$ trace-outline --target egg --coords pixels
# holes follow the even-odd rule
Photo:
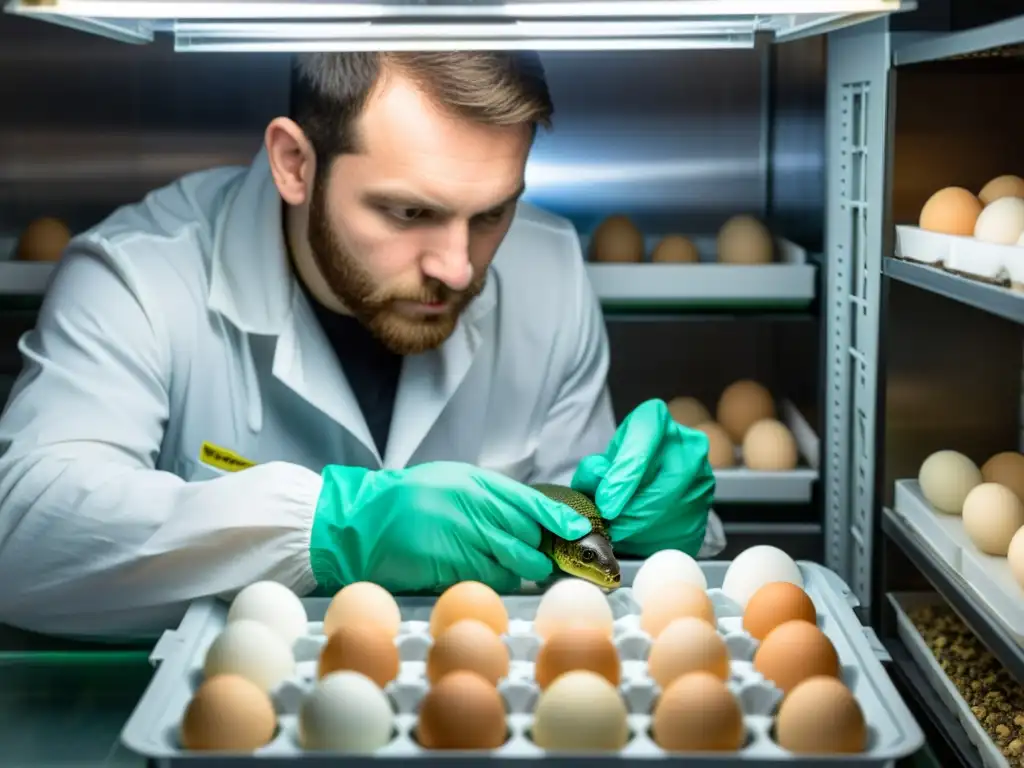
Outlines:
[[[736,464],[735,448],[729,435],[722,426],[714,422],[704,422],[694,427],[708,438],[708,460],[713,469],[722,469],[732,467]]]
[[[984,482],[998,483],[1012,490],[1024,502],[1024,455],[1015,451],[1007,451],[993,455],[981,468],[981,474]]]
[[[656,552],[647,558],[637,572],[632,583],[632,597],[642,607],[650,596],[657,593],[664,584],[676,581],[684,581],[704,590],[708,589],[706,577],[698,562],[691,556],[679,550],[666,549]]]
[[[982,204],[986,205],[1002,197],[1013,197],[1024,198],[1024,179],[1011,174],[996,177],[988,182],[981,190],[978,197]]]
[[[567,578],[559,580],[547,590],[541,599],[534,620],[534,632],[545,640],[558,631],[566,628],[583,626],[596,628],[611,638],[614,628],[614,620],[611,608],[603,592],[594,584],[578,579]]]
[[[1014,535],[1009,544],[1007,555],[1007,559],[1009,567],[1014,579],[1021,588],[1024,589],[1024,528],[1020,528]]]
[[[973,461],[961,453],[950,450],[942,450],[932,454],[922,463],[918,477],[921,490],[925,498],[936,511],[957,515],[961,514],[964,501],[971,490],[983,481],[981,472]]]
[[[720,228],[717,239],[717,258],[720,263],[750,265],[767,264],[773,260],[773,240],[770,232],[760,221],[748,215],[739,215],[731,218]]]
[[[395,728],[393,711],[388,697],[370,678],[355,671],[338,671],[323,677],[302,703],[299,714],[299,740],[304,750],[349,753],[369,753],[384,747],[391,741]]]
[[[1024,524],[1024,503],[1009,489],[996,483],[983,483],[971,489],[964,502],[962,512],[964,530],[977,548],[985,554],[1003,557],[1007,556],[1011,539]]]
[[[781,549],[768,545],[756,545],[741,552],[730,564],[726,572],[722,586],[723,593],[744,609],[752,595],[765,585],[774,582],[789,582],[802,588],[804,584],[799,567],[793,559]]]
[[[433,685],[450,672],[464,670],[475,672],[495,685],[509,674],[510,659],[508,648],[489,626],[475,619],[462,619],[449,626],[432,644],[427,654],[426,671],[428,681]]]
[[[799,683],[811,677],[823,675],[839,678],[840,666],[837,652],[828,637],[815,625],[802,620],[792,620],[781,624],[772,629],[762,641],[755,654],[753,662],[755,669],[784,693],[788,693]]]
[[[863,752],[867,746],[867,729],[862,709],[850,690],[833,676],[809,678],[794,688],[781,702],[775,724],[776,741],[782,748],[798,754],[847,754]]]
[[[680,396],[672,399],[667,403],[668,410],[674,421],[684,426],[691,427],[710,420],[710,414],[705,406],[696,398],[685,396]]]
[[[724,682],[714,675],[704,672],[694,672],[679,677],[664,690],[656,703],[652,720],[652,736],[656,744],[667,751],[687,752],[694,751],[737,751],[744,745],[745,731],[741,707]]]
[[[54,262],[58,261],[61,257],[72,236],[70,231],[66,224],[59,219],[48,217],[42,217],[32,221],[21,233],[15,251],[15,259],[23,261]]]
[[[261,622],[279,634],[290,647],[300,637],[307,633],[308,619],[305,608],[298,596],[282,584],[270,581],[260,581],[241,590],[232,602],[227,615],[227,623],[242,619],[249,619]]]
[[[452,625],[463,619],[475,619],[490,627],[495,634],[501,635],[507,633],[509,619],[506,607],[500,596],[490,587],[480,582],[472,581],[463,581],[452,586],[443,592],[436,602],[431,612],[429,630],[432,637],[436,638]]]
[[[675,619],[686,617],[694,617],[706,621],[713,627],[717,627],[713,603],[704,590],[684,581],[664,583],[659,591],[649,596],[642,609],[640,620],[640,628],[653,638],[657,638],[664,629]]]
[[[977,219],[974,231],[974,238],[986,242],[1010,245],[1014,245],[1024,232],[1024,199],[1013,197],[1004,197],[996,200],[985,207]]]
[[[671,234],[666,236],[656,245],[651,257],[651,262],[688,263],[696,263],[700,261],[699,252],[696,246],[690,239],[678,234]]]
[[[246,678],[264,690],[269,692],[296,673],[295,659],[291,647],[275,632],[264,624],[250,619],[239,619],[226,625],[207,650],[204,662],[203,673],[206,678],[227,674],[240,676]]]
[[[536,706],[531,733],[533,741],[542,749],[556,751],[618,751],[630,741],[626,707],[617,689],[603,677],[593,672],[578,670],[563,674],[555,680],[541,693]]]
[[[642,262],[644,254],[644,236],[628,216],[617,214],[605,218],[598,226],[592,235],[590,251],[591,259],[596,262]]]
[[[459,670],[446,675],[429,689],[420,705],[418,722],[415,735],[420,745],[428,749],[445,750],[487,750],[499,748],[506,740],[508,733],[504,703],[497,689],[482,677],[474,672]]]
[[[706,671],[725,681],[729,676],[729,653],[724,640],[708,622],[694,617],[684,617],[673,621],[659,634],[652,644],[648,660],[649,675],[663,690],[681,675],[696,671]]]
[[[604,631],[593,627],[571,627],[555,632],[545,641],[539,650],[535,660],[534,675],[538,686],[544,691],[556,678],[565,673],[580,670],[590,671],[601,676],[617,687],[621,680],[621,662],[615,645]]]
[[[186,708],[179,732],[180,744],[185,750],[248,752],[261,748],[273,740],[277,726],[276,714],[270,698],[264,690],[245,678],[234,675],[217,675],[204,681],[196,691]]]
[[[982,211],[982,204],[974,194],[967,190],[959,187],[948,187],[935,192],[923,206],[919,220],[919,227],[924,230],[951,235],[970,236],[974,234],[975,226]]]
[[[716,412],[716,420],[726,431],[735,444],[742,444],[747,431],[753,424],[763,419],[776,417],[775,405],[771,394],[763,385],[751,380],[740,380],[732,384],[724,390],[718,402]]]
[[[749,469],[761,471],[789,471],[796,467],[798,459],[798,452],[795,438],[786,425],[774,419],[762,419],[749,427],[743,442],[743,453],[744,463]]]
[[[801,587],[788,582],[772,582],[761,587],[750,597],[743,614],[743,627],[746,632],[759,641],[764,639],[771,631],[781,624],[794,620],[802,620],[816,625],[816,610],[811,598]]]
[[[339,671],[352,671],[361,673],[382,688],[398,677],[400,663],[398,649],[392,637],[377,624],[343,625],[330,635],[320,651],[317,674],[320,679]]]
[[[324,634],[329,636],[342,626],[366,623],[376,624],[393,638],[398,634],[401,621],[400,609],[394,598],[387,590],[372,582],[357,582],[344,587],[334,596],[325,614],[323,625]]]

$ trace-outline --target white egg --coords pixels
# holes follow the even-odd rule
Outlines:
[[[388,744],[394,731],[394,714],[386,694],[371,680],[363,674],[352,671],[340,671],[325,676],[302,704],[299,715],[300,740],[304,749],[311,750],[356,753],[372,752]]]
[[[300,598],[284,585],[270,581],[259,581],[240,591],[231,604],[227,618],[228,623],[243,619],[254,620],[266,625],[278,633],[290,646],[301,636],[307,633],[308,617]]]
[[[983,209],[976,222],[974,232],[975,238],[982,241],[1009,245],[1016,244],[1024,231],[1024,199],[1013,197],[1003,197],[992,202]]]
[[[673,581],[684,581],[704,590],[708,589],[706,578],[698,562],[687,554],[678,550],[666,549],[657,552],[648,558],[638,571],[632,583],[632,592],[634,600],[642,607],[648,596],[656,592],[661,585]]]
[[[1007,559],[1010,570],[1017,584],[1024,590],[1024,526],[1014,534],[1009,545],[1007,555]]]
[[[722,587],[723,593],[744,608],[752,595],[765,584],[776,582],[789,582],[802,588],[804,584],[799,567],[791,557],[780,549],[767,545],[757,545],[742,552],[734,559],[727,570]]]
[[[227,624],[211,645],[206,654],[203,671],[206,678],[221,674],[236,674],[249,680],[269,693],[295,673],[296,662],[291,649],[278,634],[264,624],[250,619],[241,619]]]
[[[918,480],[923,495],[935,510],[947,514],[960,515],[967,495],[975,487],[983,482],[982,472],[971,459],[961,453],[950,450],[940,450],[930,455],[922,464],[919,471]]]
[[[558,581],[548,589],[540,601],[534,621],[534,631],[544,640],[560,628],[584,626],[597,628],[607,632],[610,637],[613,633],[614,621],[611,607],[603,592],[594,584],[578,579],[567,578]]]

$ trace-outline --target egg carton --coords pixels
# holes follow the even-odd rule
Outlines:
[[[819,626],[834,644],[840,660],[842,678],[861,704],[868,726],[868,747],[862,754],[822,757],[792,755],[775,743],[772,733],[773,715],[781,698],[780,692],[754,669],[752,659],[758,643],[742,630],[741,608],[720,591],[728,562],[701,562],[718,620],[718,628],[731,654],[729,685],[742,708],[747,737],[740,751],[725,753],[668,753],[656,745],[650,735],[651,713],[660,691],[648,674],[646,659],[652,640],[639,628],[639,609],[629,587],[642,562],[623,563],[624,587],[607,596],[615,618],[614,641],[622,661],[621,693],[629,713],[630,740],[623,750],[609,754],[548,754],[530,739],[531,714],[540,694],[533,677],[533,662],[541,643],[532,630],[532,618],[542,597],[541,593],[504,597],[511,622],[504,639],[511,657],[509,676],[498,684],[507,709],[508,739],[501,748],[482,752],[429,751],[419,746],[415,738],[416,710],[427,690],[424,661],[431,642],[427,629],[434,598],[398,598],[403,620],[397,642],[401,660],[400,676],[385,688],[396,714],[396,730],[390,743],[370,756],[344,755],[346,766],[372,760],[457,761],[482,766],[501,759],[545,758],[592,763],[636,759],[685,759],[687,766],[720,766],[729,762],[753,767],[793,762],[802,766],[889,766],[920,748],[924,737],[884,670],[852,609],[856,602],[849,589],[834,573],[816,564],[799,562],[805,589],[816,606]],[[160,666],[122,733],[124,746],[163,767],[221,766],[249,762],[262,767],[294,762],[338,762],[338,754],[303,752],[298,739],[298,714],[301,702],[315,685],[317,658],[323,643],[322,620],[330,601],[326,599],[303,600],[310,620],[308,634],[295,643],[297,674],[273,691],[279,726],[274,741],[252,754],[227,756],[187,752],[179,746],[178,728],[191,696],[201,682],[205,653],[226,623],[228,605],[215,600],[199,600],[189,608],[178,629],[166,632],[151,656]]]
[[[944,268],[949,271],[997,285],[1012,284],[1016,289],[1024,290],[1024,247],[1017,245],[1006,245],[981,241],[972,237],[948,235],[924,230],[913,226],[900,225],[896,227],[896,257]]]

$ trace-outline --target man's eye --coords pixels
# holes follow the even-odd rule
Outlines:
[[[412,223],[426,217],[427,212],[423,209],[417,208],[393,208],[388,210],[389,216],[402,223]]]
[[[503,208],[482,214],[476,217],[477,222],[484,225],[491,225],[499,223],[504,217],[507,210]]]

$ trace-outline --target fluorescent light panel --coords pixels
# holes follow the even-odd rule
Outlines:
[[[578,0],[536,0],[532,2],[480,3],[457,5],[435,5],[418,3],[340,2],[324,0],[10,0],[9,9],[19,14],[44,16],[57,15],[98,18],[166,19],[300,19],[382,18],[414,14],[421,17],[488,16],[515,18],[607,18],[664,16],[742,16],[762,18],[779,15],[810,15],[887,13],[898,11],[910,4],[899,0]]]
[[[711,38],[541,38],[503,39],[495,38],[395,39],[366,37],[343,39],[267,40],[221,40],[181,37],[175,39],[175,51],[185,53],[247,53],[254,52],[275,53],[373,51],[436,51],[491,50],[576,51],[699,50],[752,48],[753,41]]]

